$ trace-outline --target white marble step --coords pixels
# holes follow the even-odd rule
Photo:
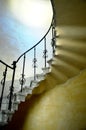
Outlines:
[[[25,101],[25,99],[27,95],[27,94],[22,92],[18,92],[17,94],[16,92],[16,101]]]
[[[36,87],[37,87],[38,83],[38,81],[36,80],[31,80],[30,87],[32,89]]]
[[[44,76],[45,75],[51,71],[50,67],[44,67],[46,68],[42,68],[43,72]]]
[[[18,110],[18,106],[20,103],[20,101],[13,101],[13,108],[14,112],[16,110]]]
[[[49,65],[50,67],[52,65],[53,59],[48,60],[47,62]]]
[[[36,74],[36,80],[39,82],[45,79],[45,75],[43,73],[41,74]]]
[[[32,89],[29,87],[25,86],[22,90],[22,94],[23,93],[27,95],[28,94],[32,94]]]
[[[9,100],[7,98],[3,98],[2,103],[1,110],[7,110],[8,108]]]
[[[11,121],[13,113],[14,113],[14,111],[4,110],[2,111],[0,111],[0,123],[5,124],[6,124],[10,121]]]

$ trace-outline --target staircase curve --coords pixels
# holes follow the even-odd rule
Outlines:
[[[8,130],[15,130],[13,129],[20,130],[53,130],[51,129],[58,130],[76,130],[86,128],[86,122],[85,124],[86,118],[84,113],[83,115],[79,109],[80,107],[84,112],[86,107],[85,105],[85,101],[83,99],[86,98],[85,87],[86,83],[85,78],[86,80],[86,39],[85,34],[86,30],[83,28],[63,27],[55,27],[55,15],[54,16],[52,22],[53,24],[51,24],[50,28],[52,27],[53,29],[52,38],[53,52],[53,56],[50,60],[46,61],[46,48],[45,49],[45,66],[43,69],[43,74],[36,75],[36,71],[34,67],[34,79],[31,83],[32,88],[31,94],[27,94],[25,101],[20,103],[11,120],[8,125],[3,129]],[[25,60],[25,54],[29,51],[34,48],[35,48],[44,38],[46,43],[46,38],[45,38],[48,33],[50,29],[48,30],[48,31],[41,41],[40,41],[33,47],[20,56],[17,61],[23,56],[24,56],[24,62]],[[23,88],[22,88],[24,78],[24,73],[23,74],[22,72],[21,89],[22,87],[21,94],[23,92]],[[77,111],[81,113],[80,118],[77,113],[76,115]],[[34,66],[36,65],[36,60],[34,57]],[[50,65],[47,68],[46,66],[46,62]],[[55,13],[53,3],[52,4],[53,8],[53,12]],[[75,119],[71,116],[75,114]],[[80,104],[84,106],[83,107],[78,104],[82,103]],[[83,121],[83,123],[81,123],[81,118]],[[24,68],[23,67],[23,72],[24,72]],[[75,32],[74,34],[71,32]],[[25,65],[25,61],[24,64],[22,65]],[[67,113],[68,111],[68,114],[64,114]],[[80,31],[81,28],[81,33]],[[61,30],[66,30],[64,31]],[[66,124],[67,126],[64,125]],[[83,100],[83,104],[82,101]]]

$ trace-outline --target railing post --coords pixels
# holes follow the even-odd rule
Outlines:
[[[44,56],[44,66],[46,69],[47,65],[47,56],[48,58],[47,54],[46,43],[46,36],[44,39],[44,50],[43,54],[44,52],[43,58]]]
[[[5,71],[3,73],[4,78],[3,78],[1,82],[2,88],[2,90],[0,100],[0,111],[1,109],[2,103],[4,91],[6,78],[7,71],[7,67],[6,65]]]
[[[13,67],[13,72],[12,81],[10,89],[9,101],[8,110],[10,110],[11,112],[12,102],[13,93],[14,89],[14,85],[13,87],[14,83],[15,74],[16,66],[16,61],[13,61],[13,65],[12,63]]]
[[[25,77],[24,73],[25,67],[25,58],[26,58],[24,53],[23,67],[22,72],[21,76],[22,74],[22,76],[19,80],[21,87],[21,91],[22,93],[23,85],[24,85],[26,80],[25,81],[24,75]]]
[[[56,38],[56,33],[54,20],[53,19],[52,26],[52,39],[51,44],[52,44],[53,56],[55,53],[55,48],[56,40],[55,42]]]
[[[34,64],[33,62],[34,72],[34,80],[36,80],[36,66],[37,68],[36,63],[37,62],[36,55],[36,47],[34,47],[34,59],[33,60]]]

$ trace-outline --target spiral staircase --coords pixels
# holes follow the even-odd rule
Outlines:
[[[41,74],[37,74],[36,71],[36,46],[32,47],[33,50],[34,48],[34,77],[32,81],[31,82],[30,86],[26,87],[24,86],[23,88],[24,82],[24,75],[25,57],[27,52],[31,50],[32,49],[30,49],[20,56],[17,61],[23,56],[24,60],[23,61],[23,65],[22,78],[20,83],[21,85],[21,89],[19,92],[15,93],[12,96],[12,92],[11,90],[9,103],[8,109],[0,111],[1,116],[0,117],[1,125],[1,129],[8,130],[53,130],[51,129],[58,130],[85,130],[86,128],[86,21],[85,16],[82,12],[86,11],[86,3],[85,1],[81,1],[77,2],[77,0],[70,2],[66,2],[66,0],[57,0],[52,3],[53,7],[54,15],[51,26],[46,34],[43,38],[45,44],[44,57],[44,68],[42,68],[43,72]],[[47,62],[47,60],[46,37],[50,30],[51,28],[52,30],[52,36],[51,41],[53,57],[49,60]],[[14,67],[12,68],[15,68],[15,62],[13,62]],[[4,62],[0,61],[1,62],[8,67]],[[73,12],[69,10],[74,9],[76,10],[72,10]],[[64,10],[64,13],[60,11]],[[41,42],[40,40],[40,42],[35,45],[37,45]],[[80,16],[80,19],[77,18]],[[67,6],[68,3],[68,8]],[[84,10],[79,10],[82,9]],[[5,71],[6,73],[6,68]]]

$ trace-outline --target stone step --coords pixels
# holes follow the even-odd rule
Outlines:
[[[13,111],[5,110],[1,110],[3,111],[0,111],[0,124],[6,124],[10,121],[11,121],[13,113],[15,112]]]
[[[42,68],[43,72],[44,76],[45,75],[51,71],[50,67],[44,67],[46,68]]]
[[[36,80],[39,82],[45,79],[45,75],[43,73],[41,74],[36,74]]]
[[[52,65],[53,59],[48,60],[47,62],[49,65],[50,67]]]
[[[37,87],[38,83],[38,81],[36,80],[31,80],[30,87],[32,89],[36,87]]]
[[[28,94],[26,94],[22,92],[18,92],[17,94],[16,92],[16,101],[25,101],[25,99],[27,95]]]
[[[22,90],[22,94],[23,93],[27,95],[28,94],[32,94],[32,89],[29,87],[25,86]]]
[[[3,98],[2,103],[1,110],[7,110],[8,108],[9,100],[7,99],[4,100]]]
[[[13,101],[13,108],[14,112],[16,110],[18,110],[18,106],[20,103],[20,101]]]

